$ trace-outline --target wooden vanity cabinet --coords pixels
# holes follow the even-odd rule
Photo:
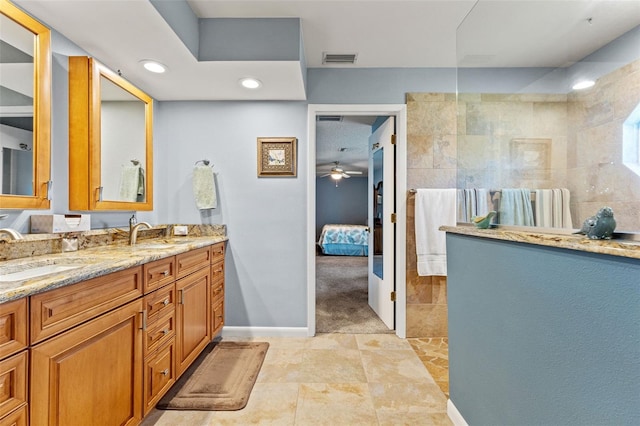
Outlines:
[[[0,304],[0,425],[91,425],[97,422],[106,425],[137,425],[221,330],[224,316],[224,242],[202,248],[9,302]]]
[[[143,304],[141,298],[129,303],[32,347],[31,352],[31,425],[93,425],[98,418],[101,425],[136,425],[142,420],[142,318]]]

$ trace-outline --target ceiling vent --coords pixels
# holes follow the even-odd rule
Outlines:
[[[354,64],[357,58],[357,54],[338,54],[323,52],[323,59],[322,64]]]
[[[343,116],[339,115],[321,115],[317,116],[317,121],[322,122],[340,122],[343,120]]]

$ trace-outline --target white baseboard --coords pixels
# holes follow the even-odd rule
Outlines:
[[[250,327],[228,326],[224,326],[221,335],[223,337],[242,337],[246,338],[251,337],[308,337],[308,327]]]
[[[455,406],[453,402],[449,399],[447,402],[447,414],[450,419],[455,426],[468,426],[468,424]]]

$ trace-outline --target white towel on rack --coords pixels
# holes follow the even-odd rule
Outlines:
[[[197,208],[201,210],[217,208],[217,196],[215,186],[213,169],[209,166],[203,165],[195,165],[193,173],[193,190]]]
[[[144,172],[140,165],[123,165],[121,169],[120,190],[119,189],[120,201],[134,202],[138,201],[138,196],[144,196]]]
[[[535,225],[541,227],[553,227],[555,220],[555,206],[553,192],[549,189],[534,189],[535,199]]]
[[[415,223],[416,245],[418,276],[429,276],[434,275],[447,276],[446,251],[446,233],[439,230],[439,226],[455,226],[457,213],[456,189],[418,189],[415,198]]]

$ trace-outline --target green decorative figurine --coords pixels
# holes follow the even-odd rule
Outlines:
[[[473,216],[471,219],[472,223],[478,228],[481,229],[485,229],[489,228],[491,220],[496,215],[496,211],[491,211],[484,216]]]
[[[580,230],[574,234],[581,234],[585,235],[590,239],[611,239],[613,235],[616,226],[616,222],[614,218],[613,210],[609,207],[603,207],[597,212],[595,216],[590,217],[585,220]]]

